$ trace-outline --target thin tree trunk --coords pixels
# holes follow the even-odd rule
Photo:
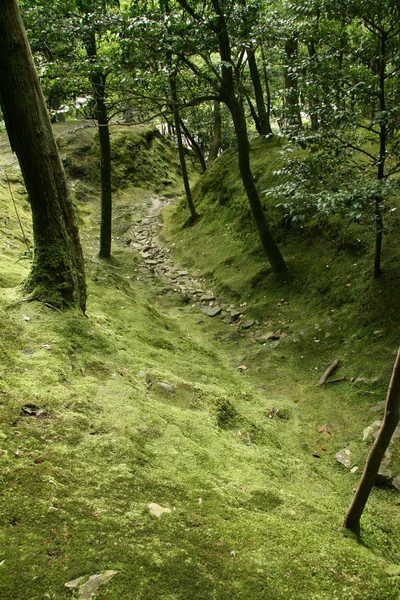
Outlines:
[[[394,432],[399,422],[400,414],[400,349],[399,349],[393,370],[386,401],[386,406],[384,418],[380,431],[371,449],[360,483],[356,492],[352,503],[345,517],[343,526],[359,534],[360,528],[360,520],[370,493],[375,483],[376,479],[383,456],[388,447]]]
[[[181,123],[178,105],[178,99],[176,87],[176,72],[171,70],[170,75],[170,86],[172,102],[172,106],[176,136],[178,145],[178,150],[184,186],[187,200],[192,220],[195,221],[198,217],[193,201],[187,170],[184,147],[182,140]],[[172,56],[171,61],[172,63]]]
[[[261,133],[262,129],[260,120],[256,110],[249,95],[246,90],[242,90],[245,97],[250,110],[250,113],[254,122],[257,132],[259,135],[263,135]]]
[[[93,96],[95,104],[94,110],[99,130],[100,158],[101,207],[100,234],[100,243],[99,256],[102,258],[109,258],[111,254],[112,230],[112,193],[111,170],[111,154],[110,135],[109,131],[107,109],[105,101],[106,75],[93,69],[90,79],[93,87]],[[95,33],[90,31],[85,43],[86,52],[90,61],[94,63],[97,59],[97,49]]]
[[[263,45],[261,45],[261,52],[263,71],[264,82],[266,94],[267,102],[266,110],[267,112],[268,123],[270,123],[271,109],[271,94],[268,75],[266,67],[266,59]]]
[[[199,145],[188,129],[184,123],[182,119],[180,119],[181,128],[188,142],[196,154],[199,160],[201,168],[203,174],[207,168],[205,160],[204,155]]]
[[[218,156],[222,141],[222,119],[220,101],[214,100],[213,104],[214,118],[213,134],[210,149],[208,156],[208,164],[212,164]]]
[[[301,126],[301,119],[297,75],[292,70],[292,68],[298,55],[298,44],[296,39],[292,38],[286,40],[285,44],[286,66],[284,72],[285,89],[284,108],[284,121],[287,126]]]
[[[265,105],[264,98],[262,90],[261,81],[258,69],[255,54],[251,44],[248,55],[248,60],[251,77],[254,89],[257,108],[258,117],[260,125],[258,131],[260,135],[268,135],[272,133],[272,130],[270,124],[269,119]]]
[[[262,245],[269,261],[273,272],[277,273],[282,272],[286,269],[285,261],[273,237],[264,213],[259,194],[255,184],[250,165],[250,157],[248,136],[245,116],[242,105],[236,95],[230,44],[225,16],[218,0],[213,0],[214,8],[218,16],[218,24],[216,28],[222,65],[221,98],[226,104],[232,115],[238,146],[238,154],[239,168],[242,180]]]
[[[262,245],[272,268],[273,272],[277,273],[282,272],[287,268],[283,257],[273,237],[267,221],[253,177],[250,165],[250,159],[249,144],[245,116],[241,104],[233,94],[228,101],[228,107],[232,114],[238,146],[238,152],[239,168],[242,180],[250,205],[253,216],[259,235]]]
[[[25,285],[34,297],[57,305],[76,304],[85,312],[86,296],[83,256],[77,227],[63,169],[40,85],[16,0],[2,0],[0,15],[0,101],[12,149],[17,154],[31,205],[34,243],[34,259],[30,275]]]
[[[109,258],[111,254],[112,230],[112,193],[111,170],[111,149],[107,110],[103,98],[97,98],[96,113],[99,133],[100,153],[100,170],[101,192],[101,210],[100,233],[100,243],[99,256],[102,258]]]
[[[385,90],[386,72],[386,48],[387,32],[381,31],[381,52],[378,61],[379,91],[379,106],[381,117],[379,127],[379,139],[380,143],[377,179],[382,182],[385,177],[386,145],[387,137],[386,110]],[[378,278],[382,275],[381,264],[381,253],[383,237],[383,219],[380,198],[376,198],[375,203],[375,219],[376,233],[374,259],[374,278]]]

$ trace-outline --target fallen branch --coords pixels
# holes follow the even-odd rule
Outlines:
[[[342,378],[338,378],[326,381],[324,382],[327,384],[335,383],[344,381],[347,379],[344,377],[340,377]]]
[[[340,361],[337,358],[329,367],[325,372],[320,379],[318,383],[318,386],[322,386],[326,383],[328,378],[334,371],[339,365]]]

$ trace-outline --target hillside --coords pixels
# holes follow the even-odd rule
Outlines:
[[[110,570],[118,572],[94,597],[110,600],[260,600],[398,599],[400,574],[398,490],[385,487],[374,489],[362,522],[362,544],[340,528],[370,443],[362,439],[363,430],[380,417],[399,337],[397,299],[399,280],[394,227],[386,241],[385,275],[378,283],[371,280],[368,236],[334,219],[323,228],[316,221],[299,231],[284,226],[281,213],[272,204],[268,209],[290,268],[284,278],[270,274],[261,255],[238,177],[235,152],[227,151],[195,185],[195,199],[202,218],[192,227],[185,226],[188,213],[183,199],[170,202],[181,192],[178,165],[172,146],[149,129],[117,128],[113,132],[115,191],[113,256],[108,262],[97,258],[99,211],[95,137],[90,129],[59,130],[60,148],[72,188],[85,252],[88,283],[87,316],[24,300],[20,285],[29,269],[29,258],[4,173],[8,174],[25,237],[31,238],[29,208],[20,175],[2,133],[0,141],[0,235],[1,239],[0,342],[0,451],[2,455],[0,589],[4,600],[61,600],[77,593],[63,585],[78,578]],[[280,160],[278,143],[256,140],[251,150],[259,189],[268,189]],[[338,357],[341,361],[338,383],[320,387],[316,385],[323,371]],[[352,472],[336,460],[337,451],[350,449]],[[400,476],[400,451],[394,443],[390,468]],[[153,503],[170,510],[157,518],[148,508]]]

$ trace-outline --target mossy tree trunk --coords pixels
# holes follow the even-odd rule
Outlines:
[[[78,231],[62,165],[42,92],[22,20],[16,0],[2,0],[0,14],[0,101],[12,149],[16,152],[21,168],[32,210],[34,246],[34,258],[31,273],[25,285],[27,290],[38,299],[57,305],[76,304],[84,311],[86,302],[86,292],[83,257]]]
[[[400,412],[400,349],[396,359],[387,395],[384,419],[378,435],[372,447],[359,485],[351,505],[344,520],[343,526],[359,534],[360,528],[360,520],[370,493],[375,483],[376,479],[383,456],[388,447],[394,432],[399,422]]]
[[[112,230],[112,190],[111,167],[111,149],[106,100],[106,86],[107,74],[99,71],[96,67],[97,55],[97,49],[95,32],[91,30],[85,42],[86,52],[89,59],[93,64],[90,78],[93,89],[93,97],[95,105],[94,111],[98,127],[99,134],[100,156],[101,209],[100,232],[100,243],[99,256],[102,258],[109,258],[111,254]]]

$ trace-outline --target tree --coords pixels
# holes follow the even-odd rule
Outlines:
[[[12,149],[16,152],[21,168],[32,210],[34,245],[34,258],[31,273],[24,287],[36,298],[54,304],[76,304],[85,312],[86,293],[83,258],[78,231],[58,150],[52,133],[51,124],[16,0],[3,0],[0,15],[0,102]]]
[[[385,413],[381,428],[369,454],[360,483],[344,520],[343,526],[359,534],[360,528],[360,520],[364,509],[371,491],[375,483],[382,459],[388,447],[394,432],[399,422],[400,416],[400,349],[399,349],[395,363],[387,395]]]
[[[116,31],[122,29],[123,20],[119,8],[119,0],[71,0],[61,3],[51,0],[41,0],[32,7],[30,2],[24,8],[31,27],[28,33],[32,40],[42,67],[42,77],[47,83],[47,88],[50,98],[54,93],[54,86],[58,91],[58,96],[65,104],[74,106],[76,97],[82,96],[89,111],[89,117],[93,118],[98,128],[100,155],[100,178],[101,200],[100,239],[99,257],[110,258],[112,237],[112,206],[111,151],[109,121],[115,114],[124,110],[125,105],[119,96],[110,102],[110,80],[118,88],[121,66]],[[65,84],[59,74],[66,71],[72,72],[73,87]],[[62,90],[66,93],[62,99]]]
[[[374,228],[375,238],[373,273],[376,279],[382,274],[381,256],[385,214],[388,199],[398,193],[399,185],[400,158],[398,133],[400,125],[399,98],[400,75],[398,50],[400,39],[400,10],[397,2],[389,0],[379,3],[372,1],[327,0],[315,2],[294,1],[290,3],[291,17],[294,21],[301,43],[295,65],[300,96],[305,102],[301,109],[309,115],[309,122],[293,131],[292,140],[311,150],[302,167],[291,158],[284,173],[291,173],[290,180],[281,188],[292,216],[297,216],[304,209],[319,213],[337,212]]]
[[[220,67],[219,88],[220,100],[225,103],[231,114],[234,126],[238,148],[238,156],[239,168],[243,184],[251,209],[261,242],[273,272],[279,273],[286,269],[286,265],[278,246],[273,237],[266,218],[254,180],[250,165],[250,155],[249,142],[245,115],[239,92],[240,84],[238,87],[235,77],[239,75],[241,59],[239,57],[239,64],[234,62],[229,31],[229,18],[225,10],[225,4],[219,0],[212,0],[203,5],[207,10],[207,18],[202,14],[196,12],[195,8],[185,0],[176,0],[193,20],[193,28],[201,28],[204,33],[213,34],[216,41],[220,58]]]

